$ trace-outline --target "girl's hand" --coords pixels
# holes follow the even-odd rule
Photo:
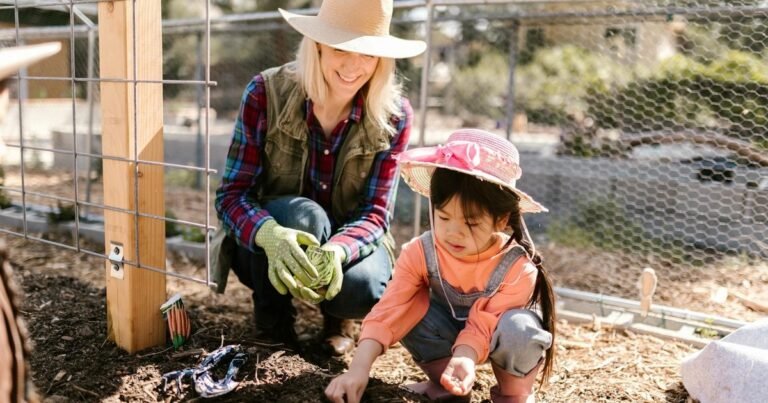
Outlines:
[[[349,371],[333,379],[325,390],[325,394],[329,401],[337,403],[356,403],[360,401],[369,379],[367,371],[357,371],[351,368]]]
[[[468,394],[471,390],[475,380],[475,361],[468,357],[454,356],[449,362],[440,379],[441,385],[453,395],[464,396]]]
[[[369,379],[369,375],[371,367],[375,360],[383,351],[383,346],[378,342],[372,339],[362,339],[359,344],[354,357],[347,372],[333,379],[325,390],[326,396],[330,402],[345,403],[357,403],[360,401]]]

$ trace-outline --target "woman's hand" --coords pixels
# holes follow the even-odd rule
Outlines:
[[[441,385],[452,394],[462,396],[468,395],[474,385],[475,377],[475,367],[476,355],[473,349],[465,345],[461,345],[456,348],[453,356],[447,365],[440,379]]]
[[[328,263],[328,267],[318,268],[318,272],[325,271],[329,271],[330,273],[329,277],[330,279],[325,296],[324,296],[326,300],[331,300],[338,294],[341,289],[343,280],[342,262],[346,259],[346,254],[343,248],[340,246],[329,242],[320,247],[322,249],[332,253],[332,258]]]
[[[350,369],[349,371],[333,379],[325,390],[326,397],[332,402],[343,403],[356,403],[360,401],[369,379],[368,372],[363,370]]]
[[[255,244],[263,249],[267,257],[268,263],[268,279],[276,290],[282,295],[286,295],[289,291],[295,298],[305,299],[318,304],[321,300],[309,287],[314,284],[319,275],[317,271],[301,248],[301,244],[306,246],[313,245],[318,246],[319,242],[314,235],[301,231],[281,226],[273,219],[266,221],[257,232],[255,238]],[[314,302],[315,298],[320,300]]]

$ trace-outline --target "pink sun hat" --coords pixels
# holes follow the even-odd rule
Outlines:
[[[485,181],[497,184],[512,191],[520,197],[520,210],[524,213],[546,212],[548,210],[526,193],[516,188],[516,181],[521,177],[522,171],[519,164],[519,152],[513,144],[505,139],[486,131],[477,129],[459,129],[451,134],[444,145],[411,149],[400,154],[398,160],[402,176],[411,189],[425,197],[430,197],[430,181],[435,168],[439,167],[471,175]]]

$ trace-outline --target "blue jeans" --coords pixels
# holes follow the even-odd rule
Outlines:
[[[324,313],[342,319],[362,319],[380,299],[392,274],[393,263],[384,247],[379,247],[370,256],[350,262],[343,267],[344,276],[341,290],[333,300],[321,302],[321,308]],[[238,245],[237,257],[233,260],[233,269],[242,283],[253,290],[254,309],[258,327],[272,327],[284,320],[287,314],[291,320],[296,314],[291,302],[291,295],[280,295],[269,281],[267,256],[259,247],[255,253]],[[280,225],[313,234],[321,243],[325,243],[332,234],[331,223],[326,213],[320,205],[308,198],[291,196],[276,199],[263,206]]]
[[[530,310],[516,309],[505,312],[501,317],[489,345],[489,357],[494,364],[517,376],[523,376],[536,366],[546,350],[551,347],[552,337],[550,333],[543,329],[538,315]],[[423,363],[451,356],[453,345],[460,331],[464,329],[466,322],[454,319],[449,311],[440,304],[430,301],[430,306],[425,316],[400,342],[412,355],[416,362]]]

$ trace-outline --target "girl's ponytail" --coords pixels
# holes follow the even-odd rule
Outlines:
[[[513,239],[524,248],[529,255],[532,262],[538,270],[534,292],[526,307],[530,309],[538,307],[541,311],[543,324],[544,329],[552,334],[552,344],[550,348],[546,350],[541,385],[545,386],[554,368],[555,352],[556,326],[556,320],[555,294],[550,280],[543,264],[541,255],[536,251],[529,237],[524,235],[528,233],[524,226],[522,215],[519,212],[510,216],[509,223],[513,231]]]

